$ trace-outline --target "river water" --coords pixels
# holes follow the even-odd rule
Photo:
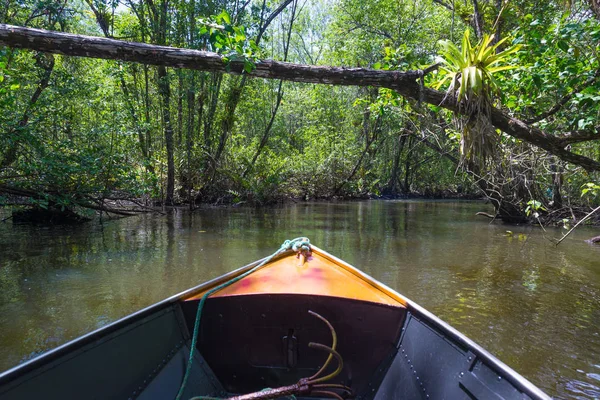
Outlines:
[[[489,224],[487,219],[473,215],[478,211],[492,211],[484,203],[405,201],[366,201],[342,203],[305,203],[266,209],[237,208],[200,210],[193,213],[181,212],[165,216],[144,216],[78,226],[46,228],[0,224],[0,370],[6,369],[148,305],[272,253],[287,237],[308,236],[313,243],[356,266],[430,310],[477,342],[551,395],[561,399],[588,399],[600,397],[600,247],[587,244],[582,240],[598,234],[598,229],[580,228],[557,247],[549,240],[561,236],[566,230]]]

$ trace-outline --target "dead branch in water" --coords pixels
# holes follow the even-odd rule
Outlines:
[[[480,216],[484,216],[491,219],[495,219],[497,216],[484,212],[477,212],[476,215]]]
[[[122,216],[132,216],[140,213],[159,212],[149,207],[143,205],[135,199],[121,198],[118,200],[127,201],[136,204],[138,208],[127,208],[121,207],[117,208],[109,206],[100,200],[90,195],[75,194],[70,200],[72,204],[68,208],[78,207]],[[51,206],[56,206],[52,199],[60,194],[52,191],[36,191],[28,189],[14,187],[6,185],[0,185],[0,193],[22,198],[27,198],[40,201],[48,201]],[[23,206],[31,206],[31,204],[22,203]]]
[[[589,213],[572,227],[561,239],[556,242],[557,247],[574,229],[575,229],[581,224],[590,218],[593,214],[599,210],[600,210],[600,206],[593,210]]]

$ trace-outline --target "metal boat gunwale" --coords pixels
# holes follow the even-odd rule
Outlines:
[[[257,265],[268,257],[256,261],[205,282],[169,297],[142,309],[127,315],[111,323],[69,341],[34,358],[0,373],[0,385],[53,360],[78,349],[99,339],[104,336],[116,331],[153,314],[174,304],[188,297],[211,288],[223,282],[233,278],[249,270]],[[290,252],[283,253],[281,257],[291,254],[291,249]]]
[[[547,400],[551,398],[529,381],[468,337],[426,309],[362,271],[341,259],[313,245],[312,250],[326,259],[363,280],[407,308],[413,317],[426,320],[438,333],[455,341],[486,363],[505,379],[509,380],[514,386],[534,399]],[[203,292],[219,284],[236,277],[258,265],[269,257],[265,257],[215,278],[188,289],[119,319],[107,325],[65,343],[34,358],[0,373],[0,385],[15,379],[30,371],[48,364],[64,355],[74,352],[83,347],[154,314],[173,305],[178,302]],[[279,255],[271,261],[288,256],[294,252],[290,250]],[[262,269],[270,264],[268,262]]]
[[[516,387],[530,395],[536,396],[540,399],[547,400],[551,398],[532,383],[468,337],[423,307],[384,284],[371,277],[357,268],[333,255],[312,245],[313,249],[317,250],[332,261],[358,276],[366,280],[391,297],[402,303],[407,307],[408,311],[413,313],[416,317],[421,317],[427,320],[443,333],[458,341],[476,355],[507,376]]]

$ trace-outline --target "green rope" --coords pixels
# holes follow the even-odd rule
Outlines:
[[[259,264],[248,271],[210,290],[202,296],[198,306],[194,327],[189,357],[184,377],[178,393],[175,400],[181,400],[184,390],[190,375],[193,362],[194,352],[198,338],[200,322],[204,305],[208,297],[216,292],[229,286],[239,281],[257,270],[269,262],[275,257],[282,253],[291,249],[295,251],[310,251],[310,242],[308,238],[304,237],[299,237],[294,239],[285,241],[277,251],[265,259]],[[215,399],[213,398],[199,396],[194,399]]]

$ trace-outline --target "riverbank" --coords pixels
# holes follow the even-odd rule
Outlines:
[[[0,219],[0,223],[10,220],[16,223],[27,223],[43,225],[64,224],[76,224],[90,221],[95,217],[117,218],[145,213],[154,213],[163,214],[173,210],[181,210],[186,209],[191,211],[213,207],[238,207],[242,206],[259,207],[270,207],[284,204],[320,201],[331,202],[348,201],[413,199],[422,200],[484,200],[480,195],[469,193],[460,193],[449,191],[418,193],[401,193],[382,195],[368,193],[364,194],[355,194],[319,196],[305,196],[301,197],[286,195],[261,198],[248,194],[243,197],[232,191],[227,191],[221,196],[204,199],[193,204],[182,201],[178,201],[171,205],[165,205],[163,201],[149,197],[137,198],[121,194],[101,197],[92,200],[89,195],[84,204],[74,201],[69,204],[60,204],[54,201],[38,201],[31,193],[15,191],[9,197],[4,197],[0,207],[11,214]],[[91,200],[95,204],[89,204]]]
[[[174,211],[195,211],[216,208],[230,208],[247,207],[264,208],[275,207],[287,204],[299,204],[315,202],[341,202],[409,200],[426,201],[430,200],[437,201],[477,201],[487,205],[475,213],[473,218],[487,218],[492,222],[505,223],[499,216],[495,214],[490,202],[485,198],[476,194],[467,194],[448,191],[426,195],[415,193],[387,195],[335,196],[331,197],[301,198],[287,197],[265,203],[249,200],[242,200],[230,194],[222,197],[213,202],[203,202],[192,205],[183,203],[167,206],[158,201],[153,201],[147,198],[115,200],[105,200],[101,211],[78,208],[41,208],[37,206],[32,207],[23,199],[13,199],[13,206],[0,206],[0,222],[10,222],[38,225],[73,224],[88,222],[94,219],[110,219],[143,214],[164,214]],[[596,212],[591,215],[592,207],[574,206],[550,210],[542,209],[530,213],[525,220],[518,223],[509,223],[509,225],[529,225],[542,227],[553,226],[568,229],[581,221],[585,218],[584,225],[600,227],[600,212]]]

